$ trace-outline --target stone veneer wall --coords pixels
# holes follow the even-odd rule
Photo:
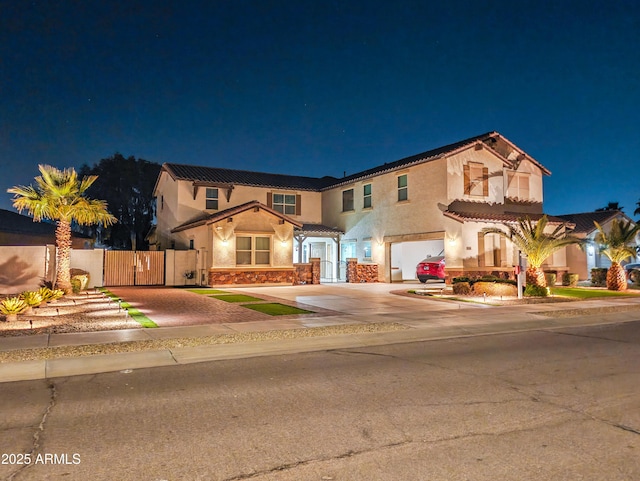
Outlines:
[[[209,270],[208,283],[210,285],[257,284],[291,284],[295,285],[304,284],[320,284],[320,258],[310,258],[311,263],[295,264],[293,268],[234,268],[224,269],[218,268]]]
[[[477,278],[489,275],[504,279],[516,280],[515,272],[513,267],[503,268],[488,267],[484,269],[479,268],[467,269],[445,268],[446,276],[445,280],[446,284],[451,284],[453,278],[464,276],[472,278]],[[557,278],[561,279],[562,275],[568,271],[568,269],[548,268],[550,269],[544,269],[545,272],[552,272],[557,273]]]
[[[346,260],[347,264],[346,282],[351,283],[365,283],[378,282],[378,264],[360,264],[357,262],[357,258],[349,258]]]

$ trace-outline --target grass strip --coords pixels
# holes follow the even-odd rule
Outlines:
[[[132,307],[128,302],[121,301],[123,300],[102,286],[99,290],[105,294],[108,297],[112,299],[116,302],[120,301],[120,307],[128,311],[128,315],[135,321],[139,323],[142,327],[147,328],[156,328],[159,326],[144,314],[136,308]]]
[[[262,299],[247,295],[241,294],[221,294],[209,296],[226,302],[233,303],[253,302],[258,301],[262,301]]]
[[[583,299],[595,298],[612,297],[629,297],[636,296],[637,294],[624,291],[612,291],[601,289],[588,289],[576,287],[552,287],[551,290],[552,295],[562,296]]]
[[[187,289],[187,291],[192,292],[198,294],[206,295],[221,294],[229,294],[228,292],[223,290],[217,289]]]
[[[267,314],[273,316],[283,315],[300,314],[306,314],[315,312],[291,306],[286,305],[279,303],[260,303],[258,304],[246,304],[242,306],[253,310]]]

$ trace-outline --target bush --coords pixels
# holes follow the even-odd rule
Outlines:
[[[639,287],[640,287],[640,269],[632,269],[629,274],[629,278],[634,282],[634,286]]]
[[[562,276],[562,286],[576,287],[578,283],[579,277],[579,275],[574,273],[564,273]]]
[[[24,300],[17,297],[12,297],[4,299],[0,302],[0,313],[7,315],[15,315],[20,314],[24,312],[29,308],[28,304]]]
[[[87,271],[80,269],[72,268],[70,274],[71,272],[71,282],[72,288],[74,293],[78,293],[87,289],[89,282],[89,275]]]
[[[592,286],[601,287],[606,286],[606,277],[608,269],[606,268],[591,268],[591,282]]]
[[[453,289],[453,293],[456,295],[470,295],[472,291],[471,286],[469,282],[461,281],[457,281],[459,282],[454,282],[452,287]]]
[[[532,284],[528,284],[525,289],[524,294],[527,297],[547,297],[549,294],[549,289],[546,287],[539,286]]]
[[[42,298],[43,302],[49,302],[54,301],[60,298],[64,295],[64,291],[57,289],[51,289],[47,287],[41,287],[37,292]]]
[[[473,291],[475,295],[486,295],[495,297],[502,296],[517,296],[517,287],[510,283],[494,281],[487,282],[485,281],[479,281],[473,284]]]
[[[555,286],[557,281],[557,273],[553,272],[545,272],[545,278],[547,286]]]
[[[36,307],[40,305],[43,301],[42,297],[38,291],[24,291],[19,297],[30,307]]]
[[[461,283],[470,283],[471,281],[471,279],[467,276],[459,276],[461,277],[456,277],[452,279],[452,284]]]

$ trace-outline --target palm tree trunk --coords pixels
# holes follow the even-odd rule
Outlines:
[[[527,285],[535,285],[543,287],[546,287],[546,280],[544,275],[544,271],[539,267],[529,266],[526,271],[526,281]]]
[[[627,280],[624,268],[617,262],[613,262],[609,269],[607,273],[606,281],[607,289],[615,291],[622,291],[627,289]]]
[[[69,221],[61,219],[57,221],[56,236],[57,255],[56,253],[57,266],[56,287],[62,290],[67,294],[72,293],[72,288],[70,276],[70,263],[71,241],[71,226]]]

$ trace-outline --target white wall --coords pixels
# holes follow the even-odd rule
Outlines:
[[[88,287],[99,287],[103,286],[104,259],[104,249],[71,249],[71,268],[81,269],[89,273],[89,282]]]
[[[54,276],[55,254],[55,247],[51,246],[0,246],[0,294],[18,294],[27,290],[35,290],[39,288],[43,280],[52,280]]]

